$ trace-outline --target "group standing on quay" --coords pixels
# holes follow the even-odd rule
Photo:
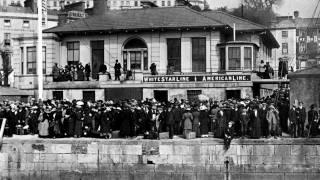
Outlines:
[[[302,102],[289,108],[288,98],[282,96],[275,104],[274,99],[276,97],[272,96],[264,99],[240,100],[235,100],[231,99],[222,101],[194,101],[190,102],[183,100],[179,101],[176,99],[171,102],[162,103],[158,102],[153,99],[148,99],[144,101],[130,100],[116,102],[110,101],[98,101],[94,102],[49,100],[37,102],[33,99],[30,103],[24,103],[4,101],[0,106],[0,118],[6,118],[7,120],[5,131],[5,135],[10,137],[14,134],[39,134],[39,137],[48,138],[81,137],[112,138],[112,132],[119,132],[119,137],[126,138],[138,136],[142,136],[147,139],[158,139],[161,132],[169,132],[169,137],[172,138],[177,135],[186,137],[191,132],[195,132],[196,137],[208,137],[209,134],[216,138],[222,138],[226,141],[230,141],[234,138],[259,138],[263,137],[268,138],[281,136],[282,132],[289,132],[292,138],[301,137],[316,137],[319,133],[319,117],[315,105],[312,105],[308,113]],[[306,123],[307,112],[309,117]]]

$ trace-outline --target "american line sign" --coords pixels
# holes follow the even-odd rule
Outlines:
[[[160,76],[156,75],[158,76],[144,76],[143,78],[143,82],[165,83],[174,82],[238,82],[251,81],[251,75],[193,75],[181,75],[173,76],[175,75],[164,76]]]

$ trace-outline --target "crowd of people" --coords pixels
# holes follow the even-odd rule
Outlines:
[[[89,64],[86,64],[84,67],[81,62],[77,64],[66,65],[65,67],[59,67],[57,63],[55,63],[52,69],[52,73],[53,79],[54,82],[67,81],[85,81],[83,80],[89,81],[90,74],[91,72],[91,68]]]
[[[29,103],[10,102],[6,101],[0,104],[0,118],[7,118],[5,134],[10,137],[14,134],[39,134],[39,137],[61,138],[64,137],[89,137],[112,138],[112,132],[119,132],[119,137],[128,138],[138,136],[142,136],[148,139],[159,139],[159,133],[168,132],[171,139],[175,135],[181,135],[186,136],[191,132],[195,132],[196,137],[208,137],[210,133],[215,138],[233,139],[234,137],[245,138],[278,137],[282,135],[282,131],[288,131],[293,138],[297,137],[316,136],[319,134],[319,117],[314,104],[308,112],[308,123],[305,127],[306,116],[306,110],[302,102],[293,105],[291,109],[287,109],[283,107],[284,102],[274,102],[275,97],[271,97],[266,99],[240,100],[208,101],[202,102],[182,100],[178,101],[176,98],[173,102],[160,103],[151,98],[144,101],[130,100],[121,101],[117,102],[109,101],[84,102],[75,100],[71,101],[66,101],[50,100],[37,102],[33,100]],[[290,124],[288,128],[285,128],[286,124]],[[283,117],[285,122],[281,122]]]

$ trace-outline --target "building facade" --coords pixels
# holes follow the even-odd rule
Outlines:
[[[53,33],[57,36],[48,36],[46,48],[46,80],[44,84],[44,99],[56,98],[63,99],[126,99],[135,98],[139,99],[154,98],[163,101],[176,99],[191,99],[200,94],[204,94],[209,97],[217,100],[223,98],[240,98],[253,97],[253,89],[254,79],[257,78],[253,72],[258,64],[257,59],[269,56],[272,49],[278,47],[278,43],[270,32],[263,27],[242,19],[237,18],[221,12],[207,12],[203,14],[185,7],[173,7],[169,8],[155,8],[120,10],[112,10],[67,24],[46,30],[45,33]],[[52,82],[50,67],[53,63],[57,63],[61,66],[76,64],[88,64],[92,67],[91,77],[96,78],[101,64],[105,64],[114,80],[114,66],[117,59],[122,64],[122,74],[121,81],[94,81]],[[21,64],[27,62],[16,56],[15,60],[17,69],[22,69],[20,74],[16,76],[18,78],[16,87],[26,90],[35,91],[37,86],[31,74],[36,71],[29,71],[27,66]],[[236,41],[232,38],[232,31],[231,24],[236,23],[238,27]],[[158,75],[150,75],[150,65],[155,63]],[[27,39],[20,39],[20,46],[27,43]],[[131,79],[124,80],[130,71]],[[28,49],[25,56],[28,58]],[[76,22],[77,28],[73,27]]]
[[[7,6],[0,9],[0,42],[1,46],[8,46],[12,48],[16,48],[12,39],[27,36],[36,36],[37,30],[37,20],[38,22],[37,14],[30,9],[32,8],[18,7]],[[43,25],[43,29],[49,28],[58,25],[58,17],[55,15],[48,15],[48,22]],[[12,72],[10,80],[11,86],[14,80],[13,75],[17,69],[13,68],[14,71]],[[3,61],[0,55],[0,71],[3,67]],[[19,51],[14,51],[11,57],[19,54]],[[11,67],[15,63],[11,59]]]

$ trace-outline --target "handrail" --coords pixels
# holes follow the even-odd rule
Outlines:
[[[1,148],[2,144],[4,132],[5,127],[7,119],[5,117],[4,119],[3,117],[1,126],[0,131],[0,146]]]

